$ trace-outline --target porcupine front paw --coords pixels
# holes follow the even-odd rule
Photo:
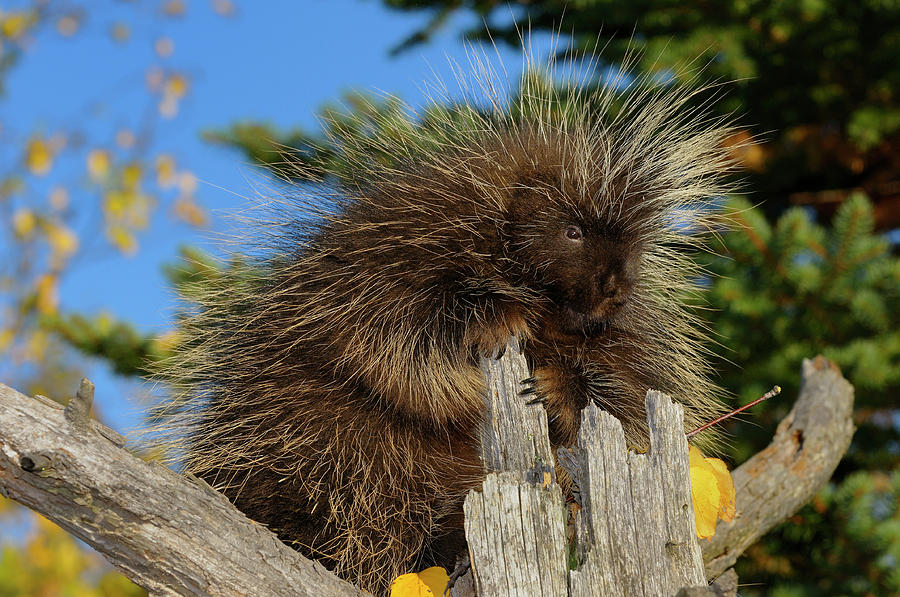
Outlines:
[[[521,353],[526,341],[530,336],[530,332],[524,319],[516,314],[504,321],[493,325],[481,325],[474,335],[474,347],[477,354],[481,357],[499,359],[504,355],[511,336],[515,337]]]

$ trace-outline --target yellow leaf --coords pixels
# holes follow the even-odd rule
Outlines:
[[[0,331],[0,353],[4,352],[8,348],[12,345],[15,335],[14,331],[10,329],[4,329]],[[2,498],[0,498],[0,502],[2,502]]]
[[[433,567],[419,573],[411,573],[402,575],[396,578],[391,586],[390,597],[440,597],[444,595],[449,579],[447,571],[440,567]]]
[[[156,159],[156,169],[157,183],[161,188],[170,188],[174,182],[175,172],[175,161],[172,156],[165,154],[161,154]]]
[[[25,32],[35,21],[35,15],[29,12],[14,12],[0,18],[0,32],[3,36],[11,39],[15,39],[22,36]]]
[[[137,251],[137,241],[134,235],[126,228],[119,226],[110,226],[107,231],[108,238],[123,254],[132,255]]]
[[[736,493],[733,480],[725,464],[722,460],[715,458],[706,458],[705,460],[710,464],[717,479],[717,483],[720,493],[718,517],[727,522],[732,521],[736,512],[736,505],[735,503]]]
[[[418,576],[432,592],[436,596],[442,596],[446,591],[449,580],[448,572],[443,567],[431,567],[419,573]]]
[[[699,538],[708,538],[714,535],[718,518],[728,521],[732,520],[735,512],[735,492],[732,478],[724,464],[721,460],[714,458],[706,458],[697,448],[689,446],[689,464],[696,529]]]
[[[26,147],[25,158],[26,167],[35,175],[44,175],[51,169],[53,158],[52,152],[48,144],[43,139],[32,139]]]
[[[126,210],[128,201],[126,193],[116,190],[111,190],[104,195],[102,204],[102,208],[107,219],[118,219],[122,217]]]
[[[186,78],[179,74],[174,74],[165,81],[164,94],[179,99],[183,97],[186,93],[188,88],[188,82]]]
[[[123,185],[126,190],[134,190],[138,188],[143,174],[140,164],[133,162],[125,166],[122,170],[122,181]]]
[[[87,158],[87,169],[90,179],[95,182],[101,182],[108,176],[111,164],[111,157],[108,151],[96,149],[89,152]]]
[[[36,306],[39,312],[46,315],[55,313],[58,305],[57,281],[54,276],[47,274],[42,276],[38,279],[36,291]]]
[[[16,236],[22,239],[26,239],[30,237],[34,230],[37,222],[37,218],[32,210],[22,208],[17,210],[13,215],[13,230]]]
[[[56,256],[64,258],[68,257],[74,253],[78,247],[78,237],[69,229],[61,224],[51,224],[46,226],[46,232],[50,246]]]

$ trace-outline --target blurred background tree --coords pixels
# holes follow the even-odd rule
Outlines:
[[[558,52],[602,50],[598,75],[637,51],[639,71],[654,73],[660,81],[686,74],[685,63],[703,71],[699,79],[728,81],[715,109],[735,116],[741,128],[732,140],[745,169],[745,198],[732,198],[734,227],[716,240],[717,257],[700,257],[711,272],[709,303],[702,312],[718,335],[721,381],[743,404],[777,383],[785,388],[785,398],[757,406],[750,418],[731,424],[729,453],[735,466],[765,445],[796,394],[801,358],[823,353],[837,362],[857,389],[857,438],[829,486],[806,508],[750,550],[739,566],[743,595],[900,594],[900,411],[900,264],[895,240],[900,214],[900,5],[880,0],[846,1],[695,3],[648,0],[633,2],[402,0],[382,0],[385,7],[426,17],[425,24],[396,41],[395,56],[422,47],[449,26],[468,39],[520,47],[516,21],[538,35],[559,33]],[[161,208],[190,225],[202,225],[207,215],[194,199],[195,178],[167,153],[149,150],[155,120],[173,117],[191,88],[191,76],[165,62],[173,42],[160,35],[144,75],[150,124],[136,123],[100,141],[82,123],[70,130],[25,129],[3,139],[17,157],[0,180],[0,226],[12,234],[0,240],[1,355],[22,366],[1,380],[28,391],[63,397],[74,387],[80,366],[70,347],[108,362],[112,369],[126,376],[140,375],[178,339],[172,332],[148,333],[109,315],[59,310],[58,282],[86,241],[100,239],[123,254],[138,251],[141,231]],[[429,127],[429,111],[458,110],[455,105],[433,106],[414,119],[398,100],[351,91],[321,111],[327,131],[246,120],[203,133],[207,141],[238,149],[249,159],[282,175],[284,156],[341,171],[341,157],[328,136],[387,136],[397,127]],[[35,0],[17,12],[0,12],[0,78],[28,55],[28,40],[42,27],[75,37],[90,13],[73,5]],[[196,249],[185,249],[182,261],[167,268],[172,286],[216,276],[216,265]],[[44,550],[62,540],[42,524],[33,526],[30,542],[5,547],[0,570],[14,570],[32,543]],[[95,196],[96,227],[76,235],[70,221],[78,218],[68,199],[74,184]],[[71,565],[67,582],[105,586],[88,564]],[[153,19],[177,19],[187,7],[183,2],[156,2]],[[35,592],[0,573],[0,595],[56,594]],[[115,43],[126,43],[132,33],[126,21],[115,21],[107,29]],[[78,164],[73,183],[58,183],[66,161]],[[485,22],[466,29],[456,14],[478,15]],[[0,517],[23,516],[18,510],[6,507]],[[215,2],[224,15],[232,12],[229,3]]]
[[[108,355],[118,372],[133,375],[148,360],[163,354],[166,335],[147,335],[104,314],[65,315],[59,310],[61,280],[86,264],[136,255],[141,248],[139,238],[155,218],[176,221],[190,227],[203,227],[208,216],[195,199],[196,177],[154,140],[163,122],[177,118],[181,103],[190,92],[191,75],[171,60],[175,41],[164,32],[168,24],[184,15],[185,3],[175,0],[159,3],[149,15],[138,4],[111,8],[69,1],[30,0],[0,7],[0,103],[19,90],[6,83],[19,68],[26,67],[39,43],[53,37],[75,44],[103,44],[112,52],[121,52],[135,42],[152,47],[145,64],[134,65],[129,87],[143,90],[143,110],[115,120],[107,108],[120,100],[121,91],[100,76],[88,106],[74,106],[65,93],[58,94],[54,113],[32,123],[5,117],[0,128],[0,339],[0,373],[4,382],[27,392],[64,400],[87,369],[85,359],[58,339]],[[111,569],[103,559],[51,523],[0,497],[0,596],[135,596],[147,593]],[[215,10],[221,17],[230,14],[230,2],[218,1]]]

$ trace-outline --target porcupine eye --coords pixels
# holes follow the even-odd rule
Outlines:
[[[566,228],[564,232],[565,237],[569,240],[575,242],[580,242],[583,236],[580,227],[572,225]]]

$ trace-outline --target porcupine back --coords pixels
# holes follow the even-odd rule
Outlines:
[[[710,380],[702,325],[685,306],[701,273],[689,255],[714,214],[709,201],[726,191],[721,177],[732,165],[722,142],[730,131],[693,104],[693,92],[682,86],[661,87],[624,73],[596,89],[569,78],[561,87],[549,83],[553,76],[524,75],[518,102],[505,103],[495,74],[480,63],[471,83],[490,100],[458,103],[452,110],[374,116],[374,121],[355,124],[383,131],[364,138],[339,132],[332,140],[349,167],[272,204],[267,217],[240,232],[248,250],[188,294],[196,301],[180,319],[181,349],[160,374],[175,395],[166,415],[170,437],[182,439],[186,469],[221,489],[246,515],[270,527],[281,539],[371,592],[383,594],[394,576],[435,563],[448,566],[464,544],[461,507],[466,492],[481,481],[477,428],[483,403],[478,354],[490,354],[514,334],[521,338],[550,422],[551,440],[556,446],[574,443],[580,410],[591,400],[621,419],[630,446],[645,445],[644,395],[649,387],[665,391],[684,404],[687,429],[719,414],[718,389]]]

